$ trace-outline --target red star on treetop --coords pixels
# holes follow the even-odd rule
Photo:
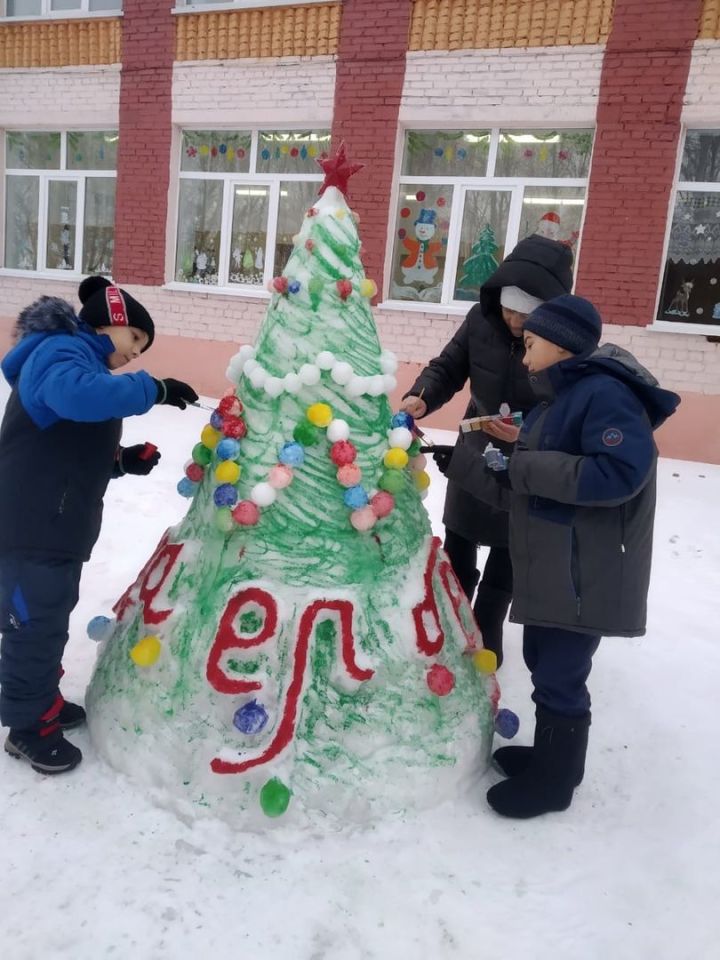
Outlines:
[[[333,186],[340,190],[349,199],[348,188],[348,179],[364,167],[363,163],[348,163],[344,141],[340,144],[334,157],[322,158],[317,161],[321,166],[325,174],[325,179],[319,191],[319,196],[323,195],[327,187]]]

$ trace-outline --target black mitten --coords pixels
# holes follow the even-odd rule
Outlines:
[[[430,452],[441,473],[446,476],[455,449],[455,445],[435,445],[426,451]]]
[[[198,395],[190,385],[182,381],[172,378],[166,378],[162,380],[153,378],[156,385],[158,393],[156,403],[175,406],[182,410],[186,408],[187,404],[198,402]]]
[[[128,474],[145,476],[149,474],[159,461],[161,456],[158,450],[151,444],[146,443],[119,448],[117,459],[118,471],[120,475]]]

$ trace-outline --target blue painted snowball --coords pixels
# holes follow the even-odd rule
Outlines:
[[[188,477],[184,477],[177,483],[177,492],[182,496],[188,498],[193,497],[198,486],[198,484],[193,482]]]
[[[240,444],[236,439],[226,438],[219,442],[215,450],[218,459],[223,460],[234,460],[239,456],[240,450]]]
[[[278,456],[280,462],[289,466],[294,467],[302,465],[304,461],[304,449],[301,444],[294,442],[287,442],[280,449]]]
[[[261,732],[268,722],[268,716],[267,712],[262,704],[258,704],[256,700],[252,700],[237,710],[233,717],[233,725],[241,732],[247,734],[255,734]]]
[[[92,618],[89,622],[86,629],[88,637],[92,640],[99,642],[105,638],[113,621],[105,616],[99,615]]]
[[[360,484],[347,489],[344,494],[344,502],[347,507],[353,509],[358,509],[368,504],[368,495],[365,489]]]
[[[412,431],[415,422],[413,417],[409,414],[405,412],[399,412],[392,417],[391,424],[392,428],[404,427]]]
[[[512,739],[517,733],[519,729],[519,717],[512,711],[505,708],[501,708],[496,715],[494,722],[495,731],[502,737],[506,739]]]
[[[232,484],[224,483],[216,487],[212,497],[216,507],[231,507],[235,505],[238,499],[238,494],[236,489]]]

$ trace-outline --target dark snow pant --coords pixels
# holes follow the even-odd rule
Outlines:
[[[82,561],[36,555],[14,554],[0,556],[0,628],[2,635],[0,650],[0,724],[14,729],[33,730],[41,726],[43,717],[50,709],[58,696],[62,656],[68,637],[69,617],[78,600]]]
[[[601,637],[563,629],[525,625],[523,639],[523,653],[525,662],[531,673],[534,690],[532,697],[535,703],[558,715],[569,717],[585,717],[590,709],[590,697],[586,684],[592,665],[592,658],[598,647]]]
[[[449,558],[454,571],[471,604],[478,576],[477,565],[477,544],[446,528],[444,548]],[[502,547],[491,547],[481,578],[482,582],[488,586],[511,594],[513,587],[513,576],[509,550]]]

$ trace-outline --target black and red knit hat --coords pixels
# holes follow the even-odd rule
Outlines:
[[[103,276],[89,276],[81,282],[78,293],[82,306],[78,318],[93,328],[108,326],[124,326],[133,327],[148,334],[148,342],[143,351],[147,350],[153,343],[155,333],[153,320],[148,312],[136,299]]]

